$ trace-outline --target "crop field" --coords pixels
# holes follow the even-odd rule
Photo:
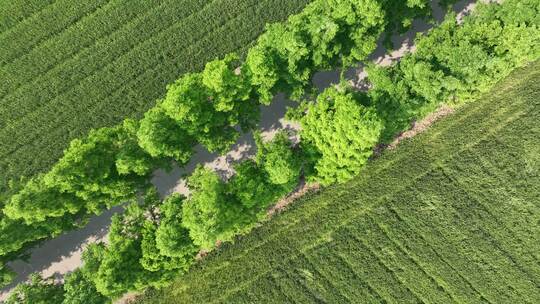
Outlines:
[[[139,117],[163,95],[167,85],[184,73],[201,69],[206,62],[234,51],[243,54],[263,30],[266,23],[280,21],[302,9],[310,0],[163,0],[155,1],[133,0],[102,0],[80,1],[66,0],[36,1],[17,0],[1,2],[0,10],[0,189],[8,179],[24,175],[29,176],[47,169],[60,157],[70,140],[83,136],[92,128],[112,125],[127,117]]]
[[[427,131],[403,143],[395,150],[386,152],[366,166],[363,174],[351,182],[309,195],[249,234],[211,254],[168,288],[150,293],[139,301],[146,303],[472,303],[540,303],[540,144],[540,61],[527,67],[518,70],[478,101],[461,107],[455,114],[438,122]]]

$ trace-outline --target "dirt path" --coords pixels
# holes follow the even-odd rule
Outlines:
[[[0,291],[0,301],[5,299],[9,291],[17,283],[24,281],[30,273],[39,272],[45,276],[55,276],[60,281],[65,274],[75,269],[81,265],[81,254],[87,244],[105,239],[111,216],[116,213],[121,212],[122,207],[117,207],[92,219],[88,225],[82,229],[66,233],[52,240],[46,242],[39,247],[32,250],[27,262],[19,260],[8,264],[18,273],[15,283]],[[187,194],[188,190],[182,177],[192,171],[197,164],[203,164],[215,170],[225,177],[229,176],[233,173],[231,165],[238,161],[254,155],[255,144],[251,134],[246,134],[239,139],[230,152],[222,156],[210,153],[198,146],[195,155],[187,166],[182,169],[175,167],[170,173],[159,169],[155,172],[152,182],[158,189],[162,196],[175,192]],[[370,61],[383,66],[389,65],[403,57],[406,53],[414,50],[414,38],[417,33],[429,30],[433,25],[419,21],[414,21],[412,30],[404,34],[392,38],[396,50],[388,54],[382,43],[369,58]],[[269,107],[261,107],[261,119],[260,128],[264,137],[270,138],[278,131],[283,129],[298,130],[299,126],[285,121],[283,118],[288,106],[294,106],[293,102],[285,98],[284,94],[278,94]],[[316,74],[313,79],[313,83],[321,90],[339,82],[339,71],[324,71]],[[348,70],[346,76],[357,89],[364,90],[369,89],[364,80],[366,76],[362,64],[358,67]],[[281,201],[269,212],[273,213],[282,209],[314,186],[307,186]],[[458,19],[467,14],[474,6],[474,0],[463,0],[455,4],[453,9],[458,13]],[[435,19],[441,21],[444,15],[443,11],[436,5],[437,1],[432,1],[432,7]]]

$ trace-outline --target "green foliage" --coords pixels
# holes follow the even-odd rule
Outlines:
[[[204,263],[178,279],[168,288],[148,294],[136,303],[255,303],[264,302],[289,303],[291,298],[300,303],[349,303],[359,299],[373,303],[431,302],[435,303],[534,302],[540,297],[540,268],[535,257],[540,250],[538,216],[540,212],[540,162],[531,162],[531,152],[540,149],[538,121],[540,117],[540,60],[498,84],[479,101],[465,105],[421,134],[400,144],[394,151],[387,151],[367,165],[363,173],[346,183],[326,188],[315,194],[309,194],[282,213],[233,244],[205,257]]]
[[[64,299],[62,304],[106,304],[111,302],[109,299],[98,293],[92,281],[90,273],[85,273],[80,270],[75,270],[75,271],[66,275],[64,286]]]
[[[393,33],[404,33],[411,28],[413,20],[418,19],[422,19],[426,21],[430,20],[431,18],[432,9],[430,4],[431,0],[382,0],[380,3],[385,14],[386,25],[385,28],[385,37],[384,44],[389,49],[393,48],[391,37]],[[450,8],[445,2],[452,1],[457,1],[455,0],[441,0],[438,4],[445,8]]]
[[[1,262],[0,263],[0,288],[3,288],[9,285],[16,276],[17,275],[13,270],[9,268]]]
[[[118,174],[123,177],[133,175],[146,177],[150,175],[156,167],[167,167],[168,163],[167,161],[161,158],[150,155],[143,149],[142,149],[138,143],[137,133],[140,128],[140,123],[130,119],[125,119],[115,141],[119,150],[116,155],[115,163]]]
[[[262,103],[268,104],[276,92],[289,92],[293,99],[299,99],[305,92],[305,88],[309,86],[313,74],[316,70],[334,67],[342,63],[347,66],[356,61],[364,60],[376,47],[376,42],[385,25],[384,13],[377,1],[371,0],[356,1],[344,0],[334,1],[315,1],[311,3],[300,13],[290,17],[287,23],[270,25],[265,33],[259,37],[256,45],[249,50],[246,60],[247,71],[251,79],[251,83],[256,87]]]
[[[121,125],[92,131],[87,138],[74,140],[58,163],[47,173],[30,179],[2,204],[0,252],[6,259],[17,256],[21,250],[38,240],[61,233],[88,215],[128,200],[134,201],[138,192],[144,189],[153,170],[159,166],[165,166],[171,157],[183,165],[190,159],[195,145],[200,143],[210,151],[225,152],[239,137],[238,125],[245,131],[252,129],[258,117],[259,102],[268,103],[276,92],[285,91],[295,98],[301,97],[309,87],[314,70],[339,66],[348,67],[353,61],[364,60],[375,48],[377,39],[384,29],[406,30],[414,17],[427,16],[428,1],[322,0],[313,2],[301,13],[291,17],[287,23],[271,25],[248,53],[244,66],[234,54],[208,63],[202,72],[186,74],[168,87],[166,96],[141,121],[127,120]],[[458,103],[475,99],[512,70],[540,56],[539,8],[536,1],[507,0],[503,5],[482,6],[459,27],[452,15],[438,28],[418,40],[416,51],[391,68],[370,68],[369,75],[374,88],[366,94],[353,94],[346,88],[331,88],[322,93],[315,103],[304,105],[294,112],[302,124],[302,155],[313,167],[305,166],[304,173],[315,173],[315,178],[325,185],[348,180],[357,175],[370,156],[375,143],[387,140],[406,127],[414,119],[421,117],[443,102]],[[92,273],[91,279],[100,293],[113,298],[131,290],[139,290],[148,286],[162,286],[190,266],[199,247],[210,251],[218,241],[231,241],[235,235],[247,233],[264,214],[269,204],[290,191],[298,179],[302,162],[283,133],[267,144],[257,138],[259,151],[256,161],[246,161],[236,166],[236,174],[226,183],[215,173],[199,167],[187,181],[194,194],[184,203],[181,197],[173,197],[161,205],[156,193],[148,193],[143,203],[131,203],[126,213],[113,219],[109,245],[92,245],[85,257],[84,273]],[[67,91],[67,104],[75,104],[89,84],[130,88],[128,73],[111,81],[110,74],[80,82],[81,91]],[[36,120],[36,126],[48,117],[40,108],[34,112],[32,106],[17,108],[17,102],[6,102],[1,114],[20,110],[19,114]],[[10,137],[23,138],[16,143],[24,147],[26,139],[20,121],[7,119],[6,129]],[[117,56],[122,64],[145,75],[146,60],[138,60],[135,66],[122,61],[130,56]],[[69,90],[62,83],[57,86],[35,86],[46,96],[53,90]],[[6,88],[20,90],[17,78],[12,82],[6,82]],[[62,121],[70,112],[64,111],[55,120]],[[13,96],[1,86],[0,95]],[[0,164],[0,168],[11,170],[12,164]],[[3,149],[0,155],[12,155],[13,151]],[[163,56],[167,56],[167,49],[156,49]],[[77,81],[78,73],[65,82]],[[126,95],[109,92],[118,99]],[[34,101],[50,100],[39,95]],[[88,101],[101,94],[89,94]],[[81,111],[94,116],[95,110]]]
[[[12,219],[2,220],[5,228],[10,230],[18,220],[33,225],[24,228],[26,235],[22,240],[13,240],[12,244],[0,244],[6,250],[25,246],[36,239],[53,235],[62,227],[73,227],[67,221],[91,213],[99,213],[104,209],[134,198],[155,168],[168,165],[167,158],[174,158],[180,165],[188,162],[196,144],[201,144],[211,151],[225,152],[239,136],[237,125],[244,131],[252,129],[259,116],[258,98],[262,96],[262,103],[267,102],[276,91],[285,90],[297,97],[302,94],[315,70],[339,65],[346,66],[356,60],[364,59],[375,47],[375,43],[385,24],[382,7],[374,0],[353,1],[340,0],[331,2],[315,1],[301,13],[291,17],[287,23],[272,25],[251,50],[244,66],[234,54],[208,63],[202,72],[187,74],[168,87],[166,97],[147,113],[141,121],[127,120],[121,125],[92,131],[86,138],[74,140],[61,159],[50,171],[27,182],[27,188],[15,192],[15,196],[8,200],[5,213]],[[86,129],[86,124],[80,124],[73,120],[89,118],[94,123],[102,125],[117,119],[118,113],[131,113],[130,105],[137,95],[142,101],[155,99],[157,77],[151,77],[156,69],[162,74],[176,73],[183,63],[165,64],[176,48],[158,48],[166,34],[153,35],[152,30],[159,31],[166,22],[174,23],[183,16],[188,18],[175,28],[180,36],[190,33],[180,41],[187,45],[202,29],[205,41],[230,28],[224,22],[232,17],[232,11],[243,10],[247,12],[258,7],[265,7],[268,2],[250,5],[248,0],[237,2],[224,0],[219,3],[206,4],[198,12],[194,3],[155,7],[146,2],[116,3],[101,7],[93,18],[83,18],[80,23],[99,30],[89,32],[83,27],[69,27],[70,19],[53,17],[60,6],[49,6],[35,17],[37,23],[61,19],[69,30],[57,35],[49,34],[59,39],[35,46],[35,51],[29,51],[26,63],[17,59],[26,53],[22,40],[11,48],[0,48],[11,54],[13,61],[5,61],[6,70],[0,68],[0,74],[11,77],[0,89],[4,114],[17,113],[17,117],[0,120],[0,125],[4,122],[9,135],[3,143],[17,137],[17,146],[30,148],[36,165],[43,161],[35,155],[54,155],[54,148]],[[294,185],[296,173],[295,164],[281,161],[278,153],[272,155],[263,167],[271,182],[282,184],[274,193],[284,193]],[[0,149],[0,155],[17,156],[15,160],[0,164],[1,172],[10,172],[22,162],[33,173],[34,167],[24,160],[29,150],[14,152]],[[303,1],[289,1],[267,10],[254,11],[250,17],[269,12],[283,12],[303,5]],[[29,135],[26,127],[31,125],[42,126],[40,132],[63,137],[58,141],[42,135],[42,141],[31,141],[37,134]],[[211,20],[220,26],[218,32],[205,32],[208,18],[229,5],[234,5],[235,10],[220,13]],[[70,65],[49,69],[76,52],[82,60],[70,60]],[[78,54],[78,44],[70,42],[77,37],[93,45]],[[65,8],[76,15],[96,4],[89,4]],[[239,192],[245,204],[268,205],[267,197],[258,203]],[[50,27],[40,27],[28,42],[34,44],[43,31],[48,31]],[[53,57],[38,54],[46,50],[63,50]],[[103,99],[117,106],[117,111],[99,105]],[[37,154],[32,151],[36,142],[48,145]],[[137,24],[150,25],[150,32],[138,32]],[[193,20],[204,21],[205,27],[190,28]],[[49,124],[49,111],[59,112],[53,124]],[[74,109],[55,109],[59,105],[76,105]],[[22,79],[30,80],[41,77],[29,87]],[[92,39],[80,36],[78,31],[94,35]],[[39,107],[43,100],[52,100],[50,105]],[[139,16],[124,27],[123,21],[131,20],[130,16]],[[113,32],[114,40],[101,39]],[[149,40],[134,48],[138,39]],[[260,188],[269,198],[275,195]],[[148,109],[146,105],[139,105],[136,109]],[[98,21],[107,16],[105,25]],[[59,129],[55,122],[65,122]],[[27,118],[32,120],[32,125],[24,122]],[[254,188],[246,183],[244,190]],[[189,31],[182,31],[182,26],[188,26]],[[107,108],[107,115],[99,115]],[[233,31],[242,29],[243,23]],[[163,14],[156,20],[156,13]],[[44,223],[53,219],[54,224]],[[64,136],[68,129],[70,136]]]
[[[241,213],[248,213],[255,216],[276,199],[276,192],[279,192],[279,187],[270,183],[267,174],[261,167],[251,160],[247,160],[235,166],[236,173],[230,180],[227,185],[229,193],[233,195],[240,203],[244,208]]]
[[[249,232],[257,221],[266,216],[267,207],[282,196],[290,192],[297,185],[300,174],[301,163],[296,152],[292,149],[290,141],[285,133],[278,133],[272,141],[264,143],[258,133],[256,137],[258,152],[256,161],[246,160],[238,164],[234,168],[236,172],[227,182],[221,180],[217,173],[200,166],[196,169],[188,179],[188,184],[193,194],[183,205],[182,225],[189,230],[189,235],[197,245],[206,250],[212,250],[218,241],[231,241],[234,236]]]
[[[85,217],[81,218],[80,214],[75,215],[67,214],[61,217],[55,218],[49,218],[43,222],[39,222],[28,225],[22,220],[14,220],[2,214],[1,213],[0,224],[0,255],[7,260],[13,260],[20,256],[26,249],[31,247],[43,239],[57,236],[66,231],[80,226],[78,225],[85,223]]]
[[[182,206],[184,202],[184,198],[179,195],[173,194],[166,199],[160,207],[160,220],[159,225],[155,233],[156,246],[159,250],[160,254],[171,257],[183,258],[186,257],[191,257],[199,250],[193,244],[193,242],[189,236],[189,232],[182,226]]]
[[[183,204],[183,209],[182,222],[183,226],[189,230],[189,234],[195,244],[206,250],[212,249],[218,240],[223,241],[229,241],[242,229],[249,220],[249,216],[242,212],[243,206],[232,196],[227,193],[227,187],[217,174],[209,169],[199,166],[188,179],[188,184],[192,193],[191,197]]]
[[[140,262],[143,267],[147,270],[155,272],[160,271],[161,276],[159,282],[165,282],[170,280],[179,274],[187,270],[194,260],[195,255],[199,249],[194,244],[189,236],[189,232],[182,226],[182,209],[183,197],[176,194],[169,196],[166,200],[161,203],[157,193],[154,189],[147,193],[145,200],[147,211],[152,214],[151,219],[146,219],[143,225],[142,232],[142,241],[141,245],[142,255]],[[151,284],[156,286],[156,282]],[[151,201],[151,205],[147,204]]]
[[[144,117],[141,121],[140,127],[137,134],[139,145],[153,157],[173,157],[179,164],[183,164],[187,163],[193,154],[193,148],[196,142],[194,138],[189,135],[173,119],[166,115],[162,108],[158,106],[146,112]]]
[[[425,35],[418,38],[416,52],[406,56],[391,68],[371,67],[368,71],[370,81],[374,87],[369,93],[386,125],[383,137],[388,141],[396,132],[406,128],[412,119],[424,116],[442,103],[457,104],[473,100],[488,90],[498,81],[507,75],[514,69],[540,57],[540,20],[537,16],[540,12],[537,1],[508,0],[501,4],[479,5],[470,17],[460,26],[455,19],[455,15],[450,14],[442,24]]]
[[[162,203],[159,198],[157,192],[154,188],[149,188],[146,192],[141,203],[133,203],[127,206],[126,211],[121,215],[114,215],[110,229],[108,244],[93,244],[83,254],[84,265],[82,271],[85,276],[90,279],[99,293],[113,299],[118,297],[126,292],[140,290],[149,286],[160,287],[169,282],[175,277],[187,270],[193,262],[198,249],[191,240],[186,229],[181,226],[181,208],[182,198],[178,196],[172,196]],[[72,288],[83,288],[78,285]]]
[[[57,188],[61,191],[72,193],[86,201],[88,210],[98,213],[102,208],[112,206],[133,198],[138,184],[145,182],[143,176],[136,174],[122,175],[118,172],[116,162],[118,155],[123,147],[123,142],[117,139],[122,136],[123,131],[121,127],[115,128],[104,128],[92,131],[86,139],[73,141],[60,160],[44,178],[46,184]],[[145,173],[149,173],[147,169]]]
[[[269,143],[264,143],[259,133],[254,134],[257,146],[257,153],[256,160],[259,165],[263,167],[271,184],[278,185],[297,184],[300,175],[301,161],[300,156],[297,151],[294,150],[286,132],[283,131],[276,134],[274,138]]]
[[[378,141],[383,125],[374,108],[362,104],[364,96],[354,94],[345,89],[338,89],[331,87],[323,92],[317,99],[316,103],[309,104],[305,116],[301,118],[302,129],[299,135],[306,146],[310,145],[320,153],[320,157],[316,162],[315,167],[317,175],[316,179],[326,185],[346,181],[357,175],[372,154],[373,148]]]
[[[15,220],[23,219],[28,224],[43,222],[50,218],[57,218],[69,215],[79,215],[87,213],[98,213],[105,208],[112,206],[133,198],[138,188],[146,183],[145,179],[157,165],[163,163],[158,159],[153,159],[138,146],[135,135],[138,125],[135,121],[127,120],[121,125],[114,128],[104,128],[94,131],[85,139],[74,141],[61,160],[47,174],[38,176],[29,180],[24,187],[7,202],[4,209],[5,215]]]
[[[168,87],[167,95],[159,107],[162,107],[166,115],[173,119],[178,126],[187,134],[203,145],[210,151],[215,151],[226,152],[236,140],[239,134],[233,127],[239,125],[246,131],[252,128],[258,118],[258,104],[251,96],[251,87],[247,79],[240,73],[235,72],[238,57],[232,54],[221,60],[215,60],[208,63],[202,73],[187,74]]]
[[[11,198],[6,204],[3,211],[6,216],[16,220],[23,219],[27,225],[38,222],[43,222],[50,217],[60,217],[67,213],[74,214],[78,213],[85,206],[85,201],[70,193],[64,193],[55,188],[48,187],[43,181],[43,176],[39,176],[28,181],[28,182],[21,191],[11,197]]]
[[[126,211],[126,215],[113,217],[109,235],[109,244],[96,251],[99,255],[94,263],[98,265],[97,269],[92,278],[98,292],[108,297],[113,298],[119,297],[126,292],[132,290],[137,290],[148,285],[149,275],[139,262],[142,256],[141,249],[140,224],[140,215],[136,217],[130,211]]]
[[[64,293],[62,285],[55,284],[53,278],[44,279],[35,273],[30,276],[29,282],[20,284],[15,288],[5,302],[7,304],[62,304],[64,299]]]

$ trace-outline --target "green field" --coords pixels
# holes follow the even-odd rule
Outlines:
[[[70,140],[83,136],[92,128],[114,125],[126,117],[139,117],[154,104],[155,100],[164,94],[167,85],[186,72],[201,69],[206,62],[233,51],[243,54],[263,30],[266,23],[284,20],[288,16],[301,10],[310,0],[163,0],[155,1],[133,0],[100,0],[82,1],[64,0],[38,1],[17,0],[0,2],[0,189],[7,179],[24,175],[30,176],[47,169],[58,160]]]
[[[480,100],[464,106],[453,115],[438,122],[428,130],[369,163],[362,174],[351,182],[310,195],[246,236],[216,251],[165,290],[150,292],[140,302],[147,303],[470,303],[540,303],[540,123],[540,61],[524,69],[519,69]]]

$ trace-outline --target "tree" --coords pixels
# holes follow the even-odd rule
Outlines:
[[[70,193],[65,193],[54,187],[49,187],[44,183],[42,174],[29,180],[25,186],[19,192],[12,196],[6,204],[3,211],[10,218],[16,220],[23,219],[27,225],[39,222],[42,222],[51,217],[61,217],[67,213],[71,214],[75,214],[85,207],[86,202],[80,198]]]
[[[185,241],[183,248],[175,248],[175,256],[164,255],[156,243],[156,233],[157,225],[150,221],[145,221],[142,233],[142,240],[141,244],[142,256],[140,260],[141,265],[151,274],[152,280],[148,282],[148,285],[155,287],[161,287],[165,285],[176,277],[188,270],[195,260],[195,256],[198,251],[198,249],[191,240]]]
[[[48,218],[46,221],[34,223],[30,225],[26,224],[23,220],[15,220],[5,216],[0,216],[0,256],[11,259],[15,259],[21,255],[25,249],[34,245],[36,241],[50,237],[56,236],[67,230],[75,228],[85,221],[85,217],[81,218],[80,214],[67,214],[61,217]]]
[[[363,60],[376,48],[378,39],[383,30],[386,23],[385,16],[378,1],[372,0],[357,1],[345,0],[315,1],[306,6],[302,12],[289,18],[288,22],[269,25],[266,32],[259,37],[255,46],[249,50],[246,58],[245,69],[263,104],[269,104],[276,92],[286,92],[295,100],[300,99],[311,86],[311,77],[316,70],[332,68],[338,66],[347,67],[355,62]]]
[[[183,226],[189,230],[189,234],[195,244],[206,250],[213,249],[217,241],[229,241],[240,231],[244,229],[246,222],[250,222],[243,211],[242,205],[232,196],[228,194],[226,184],[221,180],[217,174],[209,169],[199,166],[188,179],[188,185],[192,193],[191,197],[183,204],[182,212]]]
[[[344,89],[331,87],[323,92],[317,99],[316,103],[308,105],[307,112],[301,119],[302,128],[300,135],[304,142],[319,151],[320,157],[317,161],[315,167],[317,174],[317,180],[326,185],[337,182],[343,182],[357,175],[372,153],[374,147],[378,140],[384,125],[373,108],[362,104],[358,97]]]
[[[85,209],[91,212],[98,213],[105,208],[110,207],[134,198],[136,192],[146,181],[147,174],[151,171],[149,165],[145,165],[144,177],[131,170],[118,173],[117,160],[120,155],[122,160],[126,159],[125,153],[122,149],[126,144],[125,139],[126,135],[123,126],[118,126],[113,128],[104,128],[91,131],[88,137],[83,140],[78,139],[73,140],[63,156],[44,177],[44,181],[47,186],[56,188],[65,193],[71,193],[85,201]]]
[[[363,60],[375,50],[380,35],[384,30],[386,22],[385,13],[381,7],[380,1],[368,0],[359,1],[343,0],[333,1],[316,1],[309,5],[299,14],[292,16],[289,21],[289,28],[308,37],[307,48],[311,50],[310,59],[313,63],[315,69],[327,69],[341,65],[347,67],[356,62]]]
[[[94,275],[98,272],[104,256],[106,248],[104,243],[93,243],[88,245],[82,253],[82,257],[83,265],[81,269],[82,272],[94,281],[95,281]]]
[[[268,176],[270,183],[277,185],[296,184],[300,176],[301,162],[300,156],[294,151],[292,143],[289,139],[287,133],[284,131],[277,133],[273,139],[267,143],[264,143],[259,133],[254,134],[257,146],[257,153],[256,160],[259,165],[263,167]]]
[[[157,106],[145,113],[144,117],[141,121],[139,130],[137,132],[138,144],[148,153],[154,157],[172,157],[180,164],[186,164],[190,159],[193,154],[193,149],[196,144],[195,138],[188,134],[186,130],[172,118],[168,116],[158,102]]]
[[[226,152],[240,135],[234,126],[239,125],[245,131],[250,129],[254,126],[259,114],[258,109],[258,104],[252,97],[250,84],[245,78],[243,74],[235,72],[236,55],[231,54],[222,59],[209,62],[201,73],[193,73],[187,74],[168,87],[167,94],[161,106],[167,115],[188,134],[212,152]]]
[[[250,100],[251,96],[252,88],[247,78],[244,77],[240,68],[235,71],[235,64],[239,64],[238,56],[234,53],[226,55],[222,60],[214,60],[207,63],[202,73],[202,83],[207,89],[211,99],[215,111],[222,112],[229,112],[231,116],[228,119],[230,123],[237,124],[241,123],[240,118],[244,115],[257,114],[257,103]],[[252,120],[243,126],[247,131],[253,127]],[[257,119],[256,115],[251,119]],[[251,105],[251,107],[246,107],[246,105]]]
[[[368,70],[369,80],[373,87],[368,93],[379,115],[385,121],[385,128],[381,137],[384,142],[392,139],[397,133],[409,127],[412,120],[420,118],[431,112],[442,103],[460,103],[475,99],[483,92],[487,91],[498,80],[503,78],[513,69],[540,56],[540,43],[535,42],[540,35],[540,20],[535,13],[540,10],[534,1],[522,1],[508,0],[503,5],[495,4],[479,4],[472,15],[466,18],[464,24],[458,24],[454,14],[448,14],[444,22],[417,41],[416,52],[406,56],[393,66],[384,68],[371,66]],[[392,4],[388,1],[385,6]],[[416,4],[421,6],[421,1]]]
[[[91,278],[87,276],[92,274],[83,272],[82,270],[78,269],[73,272],[66,275],[64,286],[64,297],[63,304],[101,304],[112,303],[109,299],[99,293],[96,289]]]
[[[182,207],[184,202],[184,198],[177,194],[173,194],[166,199],[160,207],[161,218],[155,234],[156,247],[160,250],[160,254],[171,257],[186,258],[190,260],[198,250],[189,235],[189,231],[182,226]],[[188,264],[189,260],[184,264]]]
[[[67,214],[73,214],[90,212],[97,213],[103,209],[133,198],[137,189],[146,183],[146,178],[156,167],[165,165],[163,160],[153,158],[138,146],[135,133],[139,126],[134,120],[126,120],[122,125],[112,128],[106,128],[91,132],[86,140],[74,140],[62,158],[49,173],[30,179],[22,189],[13,195],[4,208],[4,212],[13,219],[24,219],[27,224],[43,221],[52,217],[61,217]]]
[[[29,282],[19,284],[12,292],[5,303],[8,304],[62,304],[64,297],[64,292],[61,284],[54,284],[54,280],[51,278],[44,279],[38,274],[35,273],[30,276]]]
[[[251,215],[254,222],[258,213],[264,210],[268,205],[274,201],[281,192],[279,187],[272,185],[269,181],[267,173],[252,160],[246,160],[234,166],[236,173],[227,184],[228,192],[240,202],[244,208],[242,213]]]
[[[112,222],[109,234],[110,239],[109,244],[98,251],[100,254],[99,259],[95,261],[98,266],[96,271],[93,275],[93,280],[97,290],[102,294],[113,299],[121,296],[126,292],[133,290],[138,290],[148,285],[151,275],[142,266],[139,262],[142,256],[140,245],[141,245],[141,240],[137,229],[130,223],[128,218],[121,216],[114,216]]]
[[[411,28],[414,20],[419,18],[428,21],[427,19],[431,19],[432,15],[432,9],[429,0],[409,0],[403,1],[387,0],[380,1],[385,17],[386,23],[384,29],[385,35],[384,43],[387,48],[392,50],[393,46],[391,39],[392,34],[396,33],[400,34],[404,33]],[[458,0],[442,0],[438,3],[443,7],[449,7],[449,2],[455,2]]]
[[[184,198],[178,194],[174,194],[161,201],[155,188],[151,188],[146,194],[144,200],[144,208],[146,208],[146,214],[141,233],[142,240],[141,243],[142,257],[140,261],[142,266],[147,270],[154,272],[159,272],[161,277],[158,281],[150,283],[154,286],[171,279],[176,275],[187,270],[193,262],[198,249],[189,236],[189,232],[182,225],[182,203]]]
[[[148,220],[147,218],[152,216],[150,210],[154,201],[142,203],[134,202],[126,206],[125,212],[121,215],[117,215],[113,216],[109,232],[109,241],[107,245],[99,245],[99,247],[92,248],[90,253],[87,257],[89,261],[88,269],[95,271],[92,277],[97,291],[106,296],[114,299],[129,291],[135,291],[140,290],[155,283],[158,287],[166,278],[162,272],[156,271],[149,271],[140,263],[143,258],[143,251],[142,247],[145,230],[145,225]],[[150,197],[147,194],[145,198]],[[85,266],[87,262],[85,258]]]
[[[174,221],[182,218],[178,215],[168,213],[181,210],[175,205],[173,210],[161,210],[161,201],[154,187],[148,187],[145,192],[143,199],[139,202],[130,203],[123,214],[114,216],[110,227],[108,245],[96,244],[89,246],[83,255],[84,264],[83,274],[89,274],[98,292],[113,299],[120,296],[126,292],[140,290],[149,286],[161,287],[181,273],[187,270],[193,261],[198,249],[191,241],[188,236],[180,240],[174,240],[175,244],[167,244],[175,255],[169,256],[161,253],[156,241],[156,231],[162,222],[170,224],[177,232],[176,236],[187,235],[187,231],[178,222],[176,226]],[[181,198],[175,196],[167,200],[167,204],[177,204]]]
[[[116,146],[118,147],[118,151],[116,155],[116,171],[122,176],[128,176],[132,174],[139,176],[148,176],[157,168],[167,167],[169,164],[167,160],[159,156],[154,156],[143,149],[138,143],[137,133],[140,128],[140,123],[131,119],[127,119],[123,122],[121,130],[117,133]]]
[[[286,92],[294,99],[300,98],[309,82],[312,72],[312,65],[309,59],[310,52],[304,37],[298,34],[294,29],[279,23],[268,26],[266,32],[258,39],[257,43],[253,48],[249,50],[246,60],[247,69],[252,82],[257,88],[260,99],[262,103],[268,105],[277,92]]]

